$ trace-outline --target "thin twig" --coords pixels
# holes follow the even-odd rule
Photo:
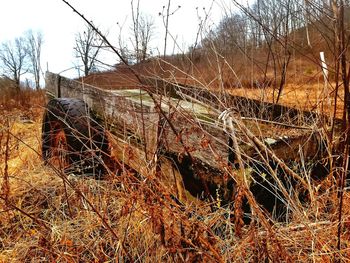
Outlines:
[[[186,154],[191,160],[193,160],[192,156],[188,150],[183,140],[179,135],[175,127],[164,111],[161,107],[158,102],[155,98],[153,94],[150,90],[145,87],[147,86],[144,82],[140,76],[129,64],[125,59],[118,51],[98,29],[94,26],[92,22],[85,18],[86,17],[82,14],[76,9],[67,1],[65,0],[61,0],[67,5],[90,26],[92,27],[103,40],[112,50],[127,67],[130,72],[135,76],[138,81],[142,86],[141,88],[146,91],[154,103],[157,109],[161,115],[162,115],[169,125],[170,128],[173,132],[178,139],[179,137],[179,141],[183,147]]]
[[[5,197],[6,203],[8,202],[8,198],[10,190],[9,180],[8,169],[9,151],[9,146],[10,132],[9,121],[7,118],[6,123],[7,130],[6,133],[5,152],[5,161],[4,174],[2,187],[2,191],[1,195]]]

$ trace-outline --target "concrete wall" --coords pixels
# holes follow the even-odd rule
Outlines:
[[[125,97],[97,87],[77,81],[69,79],[59,75],[47,71],[46,76],[46,88],[49,97],[76,98],[84,100],[105,122],[106,126],[113,129],[120,133],[118,136],[125,140],[129,139],[131,132],[137,137],[136,141],[144,141],[145,138],[143,124],[147,126],[147,130],[149,130],[149,126],[153,126],[149,122],[150,119],[154,120],[154,109],[150,106],[146,105],[142,105]]]

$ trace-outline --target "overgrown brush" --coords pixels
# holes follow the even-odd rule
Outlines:
[[[337,200],[335,182],[330,178],[323,182],[320,191],[313,190],[313,200],[298,213],[293,215],[288,223],[279,223],[265,214],[268,225],[261,221],[261,215],[252,214],[250,225],[242,225],[237,233],[237,213],[228,206],[221,206],[219,199],[209,202],[195,201],[181,202],[174,197],[172,190],[165,186],[153,170],[141,176],[127,171],[118,176],[111,174],[107,180],[98,180],[68,176],[58,170],[43,166],[37,152],[38,140],[31,141],[30,137],[39,138],[40,119],[35,119],[29,137],[18,138],[19,130],[10,129],[9,134],[12,139],[22,139],[18,142],[23,146],[20,153],[12,154],[8,161],[9,166],[8,177],[10,190],[8,196],[1,195],[0,232],[0,261],[5,262],[31,262],[48,261],[61,262],[122,261],[145,262],[199,262],[203,261],[216,262],[261,262],[265,261],[278,262],[306,262],[310,261],[323,262],[331,262],[336,258],[347,259],[349,240],[347,228],[350,212],[348,204],[349,196],[345,194],[343,215],[342,242],[342,251],[336,251],[337,229]],[[16,154],[23,157],[12,166]],[[4,167],[1,166],[2,179],[0,184],[4,184]],[[1,140],[2,148],[6,141]]]
[[[186,198],[179,200],[175,192],[162,178],[170,177],[151,162],[157,163],[159,155],[145,165],[142,174],[129,169],[110,170],[104,181],[70,175],[54,166],[43,166],[40,155],[40,110],[33,114],[34,124],[17,125],[20,120],[10,117],[24,112],[33,102],[32,90],[14,94],[10,91],[3,92],[1,111],[9,117],[1,119],[0,136],[1,163],[0,226],[0,261],[29,262],[51,261],[56,262],[205,262],[323,262],[346,261],[349,257],[349,241],[350,197],[344,184],[348,172],[349,124],[345,111],[343,120],[344,124],[338,138],[334,136],[335,124],[329,133],[327,120],[316,119],[311,123],[302,123],[296,128],[309,130],[311,135],[318,134],[327,155],[317,161],[330,161],[329,169],[321,176],[323,181],[314,180],[310,166],[301,150],[298,160],[288,163],[282,160],[263,142],[264,132],[257,115],[250,118],[250,127],[240,115],[233,115],[237,109],[228,109],[225,99],[225,88],[233,84],[224,81],[221,63],[229,64],[214,48],[213,56],[221,59],[217,64],[213,63],[214,75],[209,78],[220,87],[220,93],[215,93],[212,97],[218,98],[219,109],[223,111],[228,128],[220,126],[230,138],[230,143],[224,142],[236,155],[236,160],[227,161],[227,156],[213,151],[212,157],[223,163],[221,168],[226,172],[221,179],[230,179],[234,182],[229,202],[223,202],[219,188],[216,196],[210,194],[198,200],[186,192]],[[169,106],[169,112],[164,112],[146,85],[132,67],[127,67],[156,105],[155,109],[165,120],[175,134],[176,139],[183,144],[181,131],[177,132],[171,117],[180,111]],[[281,218],[276,213],[275,204],[268,203],[270,210],[258,202],[258,195],[272,194],[286,213]],[[280,86],[273,89],[273,96],[278,90],[278,99],[285,84],[285,70],[288,66],[290,54],[284,64]],[[187,72],[179,69],[185,78],[202,87],[208,86]],[[183,150],[178,159],[195,150],[182,144]],[[198,117],[188,121],[199,129],[203,129]],[[243,146],[251,145],[256,153],[253,157],[248,154]],[[260,84],[264,87],[271,85],[266,73]],[[95,29],[102,39],[119,55],[117,51],[99,31]],[[211,147],[210,143],[202,138],[203,147]],[[335,87],[338,93],[340,78],[338,74]],[[217,120],[209,119],[206,124],[214,125]],[[237,76],[233,68],[229,67],[230,75]],[[178,83],[176,76],[172,76],[174,83]],[[337,109],[335,104],[333,111],[335,118]],[[250,183],[256,183],[256,188],[252,189]],[[68,2],[64,0],[74,11],[79,14]],[[81,15],[92,27],[92,23]],[[184,137],[191,137],[189,131]],[[171,69],[178,69],[175,64]],[[30,132],[30,136],[22,131]]]

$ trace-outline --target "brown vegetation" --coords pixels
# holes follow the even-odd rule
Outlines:
[[[41,104],[36,104],[31,117],[32,123],[24,123],[17,119],[7,119],[9,128],[2,122],[1,131],[1,181],[2,188],[0,222],[0,262],[42,261],[69,262],[114,261],[131,259],[144,262],[178,261],[193,262],[207,261],[214,262],[254,261],[259,262],[266,260],[277,262],[283,261],[298,262],[314,261],[319,262],[331,262],[338,257],[345,260],[349,257],[347,223],[350,218],[349,195],[345,194],[343,217],[344,227],[341,232],[342,236],[342,251],[336,251],[336,240],[337,224],[334,220],[337,214],[337,201],[334,183],[331,179],[325,181],[318,191],[313,189],[313,200],[292,217],[289,223],[282,225],[275,223],[269,228],[265,228],[258,219],[253,225],[237,228],[235,221],[235,212],[221,206],[219,199],[208,203],[199,202],[182,204],[171,198],[168,189],[150,172],[147,181],[141,181],[132,174],[125,174],[105,181],[67,176],[59,171],[43,165],[38,151],[40,146]],[[11,112],[17,115],[23,111]]]
[[[221,24],[222,31],[215,32],[188,54],[149,59],[132,66],[117,65],[114,71],[90,74],[79,81],[107,89],[142,88],[148,92],[149,85],[141,80],[146,76],[181,85],[193,90],[197,87],[216,92],[213,96],[228,94],[240,95],[263,101],[277,102],[302,109],[310,109],[331,117],[343,117],[342,127],[335,127],[334,122],[321,118],[292,129],[307,130],[310,136],[298,137],[298,159],[282,162],[261,139],[263,134],[278,136],[286,131],[293,135],[290,128],[280,128],[281,124],[261,124],[256,116],[247,120],[230,114],[232,126],[219,131],[230,137],[230,147],[237,157],[234,161],[220,152],[207,157],[223,161],[226,171],[220,179],[234,181],[228,205],[217,187],[214,193],[202,197],[185,191],[184,198],[177,198],[164,173],[149,161],[140,174],[124,167],[121,160],[118,173],[109,170],[105,180],[76,176],[51,165],[44,165],[41,159],[41,126],[44,102],[43,93],[29,90],[15,91],[7,86],[1,89],[0,114],[0,262],[50,261],[55,262],[272,262],[346,262],[349,257],[350,238],[348,229],[350,218],[350,197],[346,180],[348,176],[350,103],[349,90],[349,71],[346,67],[347,46],[344,42],[344,24],[334,22],[334,28],[323,28],[325,23],[334,21],[318,10],[312,23],[324,34],[310,30],[309,40],[305,39],[307,28],[296,12],[290,29],[288,23],[269,33],[264,24],[271,21],[280,26],[290,13],[290,9],[283,10],[279,19],[272,6],[262,10],[255,4],[253,10],[243,10],[245,15],[230,17]],[[168,123],[173,132],[168,143],[179,142],[181,154],[173,157],[180,163],[197,150],[183,145],[183,140],[189,142],[195,132],[182,129],[178,134],[172,117],[184,113],[176,108],[172,113],[169,106]],[[315,133],[320,141],[317,146],[326,146],[316,163],[304,156],[302,147]],[[271,188],[266,187],[270,182],[277,193],[275,197],[289,213],[279,217],[277,204],[258,205],[257,199]],[[332,65],[329,78],[324,81],[317,53],[326,48],[331,56],[328,63]],[[226,39],[226,32],[237,33],[227,27],[245,25],[241,22],[249,18],[258,32],[244,30],[230,39]],[[255,156],[265,167],[252,176],[251,157],[244,152],[246,145],[255,149]],[[183,114],[179,122],[190,119],[199,131],[205,133],[202,125]],[[212,176],[211,171],[200,170],[197,180]],[[251,11],[266,11],[266,17],[252,18]],[[211,143],[203,136],[200,141],[200,147],[211,148]],[[214,109],[225,112],[229,105],[218,96],[223,106]],[[328,15],[337,17],[342,9],[334,7]],[[155,164],[162,154],[154,153]],[[288,152],[283,145],[275,151]],[[136,127],[142,126],[146,135],[144,122]],[[218,120],[209,119],[209,125]],[[310,51],[310,38],[314,46]],[[246,32],[253,34],[246,39]],[[322,7],[330,7],[323,1]],[[260,181],[250,182],[257,177]]]
[[[335,181],[331,177],[312,188],[309,201],[302,206],[293,207],[293,213],[287,223],[278,223],[267,214],[254,216],[251,225],[244,225],[242,221],[243,212],[238,206],[233,210],[223,205],[220,195],[213,199],[205,202],[190,198],[184,204],[173,198],[172,192],[153,170],[149,170],[146,178],[142,179],[135,174],[126,171],[118,176],[112,175],[106,180],[98,180],[68,176],[59,170],[43,165],[39,151],[41,142],[40,131],[44,101],[43,93],[30,91],[16,94],[17,100],[3,100],[0,136],[1,163],[0,230],[0,262],[46,261],[63,262],[119,261],[166,262],[170,261],[191,262],[229,262],[242,261],[305,262],[309,261],[324,262],[331,262],[337,259],[345,260],[349,257],[348,250],[349,240],[347,224],[350,218],[350,210],[347,204],[350,199],[349,194],[345,192],[341,231],[342,243],[341,251],[337,251],[337,229],[338,201]],[[237,195],[235,202],[240,202]],[[261,211],[256,207],[253,211]]]

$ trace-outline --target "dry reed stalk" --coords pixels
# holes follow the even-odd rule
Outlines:
[[[8,169],[9,154],[10,134],[10,126],[8,118],[5,122],[5,130],[2,131],[2,133],[6,133],[5,146],[5,158],[4,162],[5,164],[3,174],[3,180],[1,188],[1,196],[5,202],[6,203],[8,203],[8,200],[10,192],[9,174]],[[0,144],[2,143],[0,139]],[[0,150],[2,148],[1,146]]]

